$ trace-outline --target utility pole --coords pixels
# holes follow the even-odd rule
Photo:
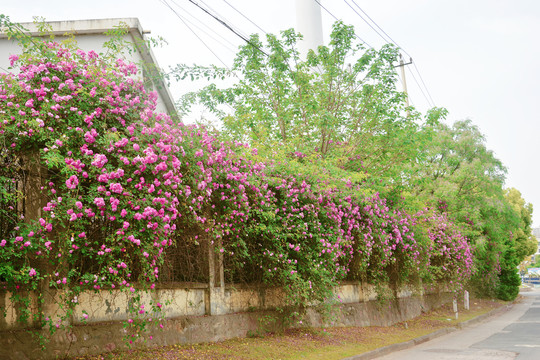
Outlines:
[[[406,99],[406,104],[407,108],[409,108],[409,98],[408,94],[406,78],[405,73],[405,65],[408,65],[412,63],[412,57],[408,63],[404,63],[402,55],[400,53],[400,64],[395,67],[401,67],[401,71],[403,86],[403,92],[405,93]],[[407,109],[406,113],[408,118],[410,115],[410,111],[411,110]]]
[[[303,40],[299,42],[299,48],[300,54],[304,59],[310,49],[316,50],[318,46],[323,45],[322,25],[321,8],[318,2],[323,0],[296,0],[297,31],[303,35]]]

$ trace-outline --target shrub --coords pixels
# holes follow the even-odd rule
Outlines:
[[[38,312],[22,314],[52,331],[64,326],[78,304],[77,295],[86,290],[118,289],[130,295],[130,318],[126,323],[137,332],[130,335],[130,341],[144,330],[150,316],[154,319],[163,305],[154,300],[144,305],[140,292],[153,289],[168,253],[173,246],[205,243],[224,257],[230,281],[260,282],[282,288],[286,294],[285,305],[301,307],[333,298],[333,288],[345,277],[381,284],[417,283],[420,278],[429,281],[454,281],[458,288],[470,272],[470,251],[466,240],[445,217],[426,212],[412,216],[403,210],[392,209],[377,195],[365,199],[349,180],[340,189],[285,170],[283,166],[270,162],[262,163],[255,160],[257,150],[240,143],[225,143],[203,128],[178,124],[167,115],[155,113],[156,94],[146,92],[141,82],[134,79],[136,67],[121,60],[110,63],[91,51],[87,53],[54,43],[46,43],[40,52],[11,58],[12,65],[20,65],[19,74],[0,74],[0,138],[3,166],[0,170],[0,181],[22,185],[26,192],[14,198],[0,198],[11,206],[23,205],[36,211],[25,219],[9,217],[0,244],[0,275],[16,301],[28,307],[30,301],[23,291],[36,290],[42,303],[49,287],[59,290],[59,302],[66,311],[52,318],[41,307]]]

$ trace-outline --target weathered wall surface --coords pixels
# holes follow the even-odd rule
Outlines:
[[[244,337],[250,332],[281,329],[284,325],[278,313],[271,310],[280,304],[281,293],[274,289],[261,289],[242,287],[215,288],[211,291],[198,287],[186,288],[161,289],[146,295],[162,301],[171,300],[170,304],[164,309],[167,320],[163,322],[164,329],[151,329],[152,338],[144,345],[149,347],[183,343],[211,342],[236,337]],[[127,306],[128,298],[125,293],[102,291],[98,293],[83,293],[78,299],[80,305],[72,320],[73,326],[70,332],[59,331],[52,337],[46,351],[42,351],[37,342],[27,329],[23,329],[14,322],[16,309],[9,307],[9,294],[0,294],[0,306],[7,306],[7,316],[0,323],[0,359],[52,359],[68,355],[72,356],[101,353],[125,348],[123,337],[126,333],[121,321],[127,319]],[[378,302],[373,287],[359,284],[345,284],[336,289],[336,297],[341,304],[336,305],[330,321],[313,308],[307,311],[303,319],[303,326],[387,326],[416,317],[423,312],[439,306],[452,300],[452,293],[441,291],[414,293],[409,290],[399,291],[397,299],[383,303]],[[81,323],[83,309],[90,315],[86,324]],[[51,308],[51,314],[60,310]],[[47,330],[34,330],[46,334]]]

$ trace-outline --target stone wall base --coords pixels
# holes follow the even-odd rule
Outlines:
[[[42,350],[37,339],[26,330],[0,331],[0,360],[12,360],[55,359],[74,356],[94,355],[117,350],[128,349],[123,339],[125,333],[121,321],[96,324],[74,326],[69,332],[59,331],[51,338],[45,350]],[[251,333],[281,330],[287,325],[279,313],[270,311],[256,311],[223,315],[205,316],[189,316],[170,319],[163,322],[164,328],[151,330],[152,339],[148,339],[145,343],[134,343],[136,348],[219,341],[237,337],[244,337]],[[422,313],[452,301],[452,293],[442,292],[402,298],[381,303],[376,301],[337,305],[328,318],[314,309],[308,309],[302,320],[302,326],[318,327],[323,326],[387,326],[414,318]],[[47,335],[46,331],[40,330],[40,334]]]

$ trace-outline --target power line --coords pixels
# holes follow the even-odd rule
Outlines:
[[[402,50],[409,58],[413,57],[409,54],[400,46],[382,29],[365,11],[353,0],[350,1],[370,20],[390,41],[392,43]],[[363,17],[359,15],[363,20],[367,22]],[[381,37],[383,36],[375,30]],[[385,39],[386,43],[390,42]],[[344,1],[347,2],[346,0]]]
[[[412,56],[391,37],[387,33],[357,4],[355,0],[350,1],[374,24],[390,41],[386,40],[383,36],[366,21],[356,10],[355,13],[379,35],[384,40],[388,43],[392,43],[396,46],[412,60]],[[429,101],[418,81],[411,70],[409,70],[414,80],[417,84],[422,93],[430,106],[435,106],[435,102],[434,102],[429,90],[425,83],[421,74],[415,62],[412,63],[417,73],[430,100]],[[344,0],[346,4],[354,10],[354,8],[345,0]]]
[[[339,19],[329,11],[326,7],[321,4],[319,0],[313,0],[323,9],[337,21],[339,21]],[[368,46],[368,47],[373,48],[373,47],[364,40],[357,35],[355,31],[355,36],[362,42]]]
[[[245,33],[239,28],[233,25],[231,25],[231,21],[222,15],[217,11],[209,5],[203,0],[199,0],[202,4],[206,6],[206,8],[213,12],[215,15],[216,16],[221,19],[225,22],[227,23],[239,33],[245,37],[247,37],[249,36]]]
[[[193,30],[183,18],[180,14],[178,14],[176,10],[170,6],[171,5],[166,2],[166,0],[159,0],[172,11],[175,13],[175,14],[184,24],[203,44],[228,70],[230,70],[226,63],[214,52],[198,34]]]
[[[265,30],[263,29],[258,25],[241,12],[228,2],[227,0],[223,0],[223,1],[238,13],[264,33],[267,34]]]
[[[414,80],[420,90],[422,94],[426,100],[429,106],[433,106],[434,108],[434,104],[432,104],[424,92],[417,79],[413,72],[408,68],[408,69]]]
[[[404,91],[407,95],[408,99],[409,99],[406,83],[404,67],[407,65],[414,64],[414,63],[411,57],[408,63],[403,63],[401,54],[399,54],[400,58],[400,64],[393,67],[400,67],[402,72],[402,80],[400,77],[404,90]],[[435,104],[427,98],[421,86],[416,77],[410,68],[409,67],[409,72],[410,72],[413,78],[413,79],[425,98],[428,105],[435,108]],[[427,87],[426,88],[424,83],[424,87],[427,93],[428,90]],[[420,74],[417,69],[418,76],[419,75],[420,77]]]
[[[433,105],[435,108],[435,102],[434,102],[432,97],[422,77],[420,72],[417,67],[415,62],[413,62],[413,65],[417,72],[420,78],[420,79],[424,86],[429,97],[430,98]]]
[[[344,0],[344,1],[359,17],[373,30],[386,42],[388,42],[387,39],[384,38],[367,20],[362,17],[354,7],[347,2],[347,0]]]
[[[234,44],[227,39],[223,36],[211,28],[206,24],[196,17],[194,16],[181,6],[176,2],[176,1],[172,0],[170,1],[175,5],[181,10],[202,25],[222,39],[224,41],[228,43],[231,47],[229,50],[232,50],[233,53],[236,53],[236,49],[234,49],[238,46]],[[202,29],[188,19],[184,17],[184,19],[195,27],[203,32],[208,36],[210,37],[218,43],[226,47],[226,46],[219,41],[214,37],[203,29]]]
[[[268,56],[268,54],[260,48],[254,44],[245,36],[241,34],[230,25],[217,16],[213,14],[209,11],[194,1],[192,0],[187,0],[196,6],[204,12],[213,18],[225,27],[243,40],[247,43],[255,48],[267,56]]]

